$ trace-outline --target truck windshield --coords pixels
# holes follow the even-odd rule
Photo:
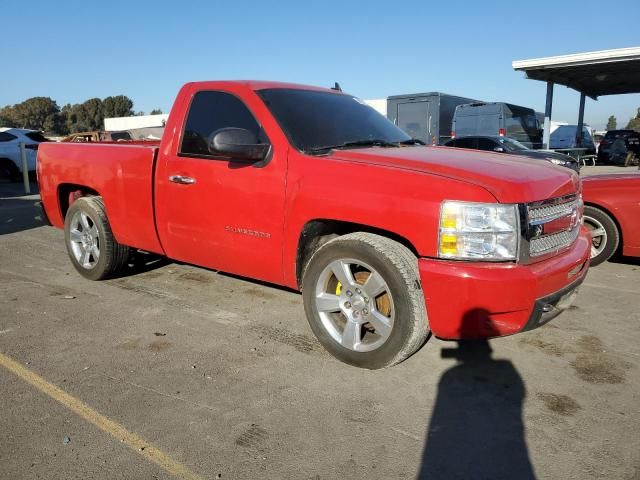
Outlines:
[[[360,100],[350,95],[320,91],[293,89],[264,89],[256,92],[273,114],[290,141],[297,149],[306,153],[322,153],[334,148],[360,148],[370,146],[382,146],[386,147],[412,143],[412,139],[377,111]]]

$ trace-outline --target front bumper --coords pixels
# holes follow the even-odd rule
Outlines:
[[[586,276],[589,264],[591,241],[588,231],[582,226],[579,237],[568,250],[549,259],[528,265],[499,263],[449,261],[423,258],[419,260],[420,273],[430,327],[435,336],[446,339],[483,338],[509,335],[537,327],[547,322],[568,308],[575,292]]]

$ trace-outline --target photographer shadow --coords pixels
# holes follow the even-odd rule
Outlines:
[[[493,360],[490,344],[487,339],[458,341],[458,348],[442,349],[442,357],[456,359],[457,363],[443,374],[439,382],[436,402],[431,418],[424,449],[419,479],[535,479],[535,473],[531,464],[524,434],[522,408],[526,393],[524,382],[510,360]],[[473,334],[481,321],[485,330],[489,321],[488,312],[477,308],[465,315],[460,333]]]

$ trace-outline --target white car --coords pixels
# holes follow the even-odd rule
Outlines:
[[[0,128],[0,178],[8,178],[14,180],[18,178],[22,171],[22,165],[19,144],[24,142],[27,160],[27,166],[29,171],[35,171],[36,167],[36,155],[39,143],[47,140],[39,131],[15,128]]]

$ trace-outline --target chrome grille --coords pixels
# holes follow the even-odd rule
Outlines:
[[[571,245],[577,239],[580,229],[580,218],[582,209],[581,200],[577,195],[566,196],[527,205],[527,220],[528,226],[526,235],[529,245],[528,257],[533,258],[553,254]]]
[[[579,232],[579,225],[570,230],[535,238],[530,241],[530,256],[535,257],[549,253],[571,245],[577,237]]]
[[[536,224],[545,223],[560,217],[570,215],[578,205],[579,199],[576,198],[560,203],[535,206],[530,206],[528,210],[529,214],[529,222],[532,224]]]

